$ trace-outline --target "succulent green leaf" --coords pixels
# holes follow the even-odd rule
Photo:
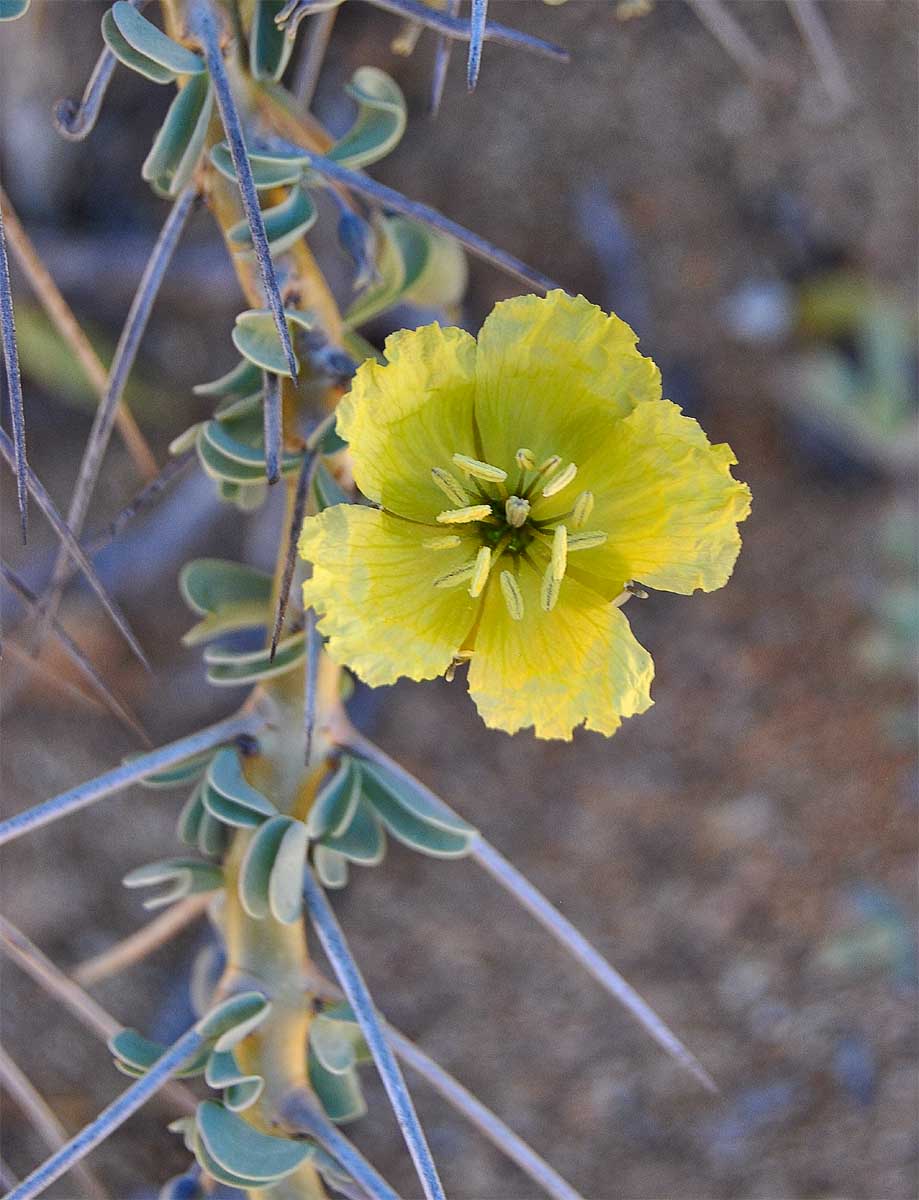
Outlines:
[[[377,865],[384,859],[386,847],[385,836],[380,820],[370,805],[362,797],[354,810],[352,818],[342,833],[336,836],[328,833],[322,837],[321,844],[327,848],[337,851],[351,861],[361,865],[370,866]]]
[[[205,423],[202,430],[204,438],[213,448],[226,458],[254,469],[261,469],[264,475],[264,450],[261,445],[251,445],[233,434],[237,433],[249,433],[251,428],[251,413],[244,419],[224,420],[215,420]],[[283,471],[298,470],[302,462],[302,453],[283,454],[281,465]],[[261,443],[264,437],[259,433],[256,440]]]
[[[253,1077],[240,1068],[234,1054],[232,1050],[211,1053],[205,1071],[205,1081],[209,1087],[216,1089],[224,1088],[248,1078]]]
[[[223,1102],[226,1108],[233,1112],[241,1112],[256,1102],[264,1089],[264,1079],[258,1075],[227,1087],[223,1093]]]
[[[392,218],[395,236],[400,248],[405,269],[402,298],[422,307],[448,308],[459,303],[466,291],[468,280],[468,265],[464,251],[456,240],[403,217]]]
[[[136,8],[125,0],[117,0],[110,11],[113,20],[120,34],[135,51],[156,63],[174,75],[194,75],[204,72],[205,66],[202,58],[170,38],[142,15]]]
[[[213,94],[208,76],[204,74],[192,77],[176,95],[142,168],[142,177],[153,185],[161,194],[173,197],[178,195],[190,180],[203,150],[213,106]]]
[[[195,447],[201,427],[201,423],[196,423],[181,433],[169,443],[168,451],[171,456],[176,457],[183,455],[189,450]]]
[[[348,497],[328,470],[324,464],[320,463],[314,475],[313,491],[318,511],[340,504],[349,503]]]
[[[198,1021],[196,1028],[204,1039],[215,1042],[215,1051],[228,1051],[255,1029],[268,1014],[271,1006],[267,998],[259,992],[249,991],[233,995],[212,1009]]]
[[[358,104],[358,115],[350,130],[328,151],[328,157],[352,169],[358,169],[381,159],[397,145],[405,130],[407,117],[406,103],[400,88],[386,73],[376,67],[364,66],[355,72],[346,90]]]
[[[264,1181],[251,1179],[247,1177],[237,1175],[227,1170],[211,1156],[197,1128],[195,1134],[194,1152],[199,1164],[207,1174],[217,1182],[244,1191],[264,1187]]]
[[[359,1118],[367,1112],[366,1105],[359,1082],[356,1071],[352,1069],[343,1073],[334,1073],[326,1069],[319,1060],[311,1043],[308,1059],[310,1082],[329,1119],[336,1123],[345,1123]]]
[[[263,152],[249,152],[249,159],[255,185],[258,190],[272,188],[298,182],[309,161],[309,155],[303,152],[294,151],[284,152]],[[236,181],[235,171],[229,149],[224,141],[211,148],[211,161],[219,172],[232,181]]]
[[[23,16],[28,9],[30,4],[30,0],[0,0],[0,21],[11,21]]]
[[[476,831],[445,806],[434,806],[401,782],[363,762],[360,767],[363,778],[363,795],[376,811],[390,833],[409,847],[432,856],[446,858],[461,857],[469,852]]]
[[[353,816],[361,795],[361,779],[353,759],[345,755],[335,771],[321,785],[308,815],[306,825],[310,837],[316,839],[326,834],[336,835],[342,833],[348,826]]]
[[[213,753],[212,748],[159,772],[148,776],[138,782],[141,786],[154,789],[171,788],[195,780],[203,772]],[[132,755],[125,758],[124,762],[129,762],[132,758],[137,756]]]
[[[274,677],[291,670],[302,661],[306,653],[305,637],[302,631],[280,641],[273,662],[267,648],[253,653],[237,654],[219,647],[208,647],[204,653],[204,659],[208,667],[207,680],[215,686],[234,686]]]
[[[210,813],[205,810],[203,804],[203,789],[202,787],[201,802],[202,811],[198,829],[197,844],[201,853],[210,857],[219,857],[227,845],[227,827]]]
[[[295,40],[276,24],[275,18],[285,6],[286,0],[256,0],[252,21],[249,45],[250,71],[257,80],[279,80],[287,65]]]
[[[295,186],[281,203],[262,212],[270,249],[274,255],[280,255],[292,246],[314,225],[318,215],[309,193],[300,186]],[[251,250],[253,245],[248,223],[244,220],[230,228],[227,235],[230,241],[241,249]]]
[[[302,908],[303,873],[309,841],[306,825],[299,821],[293,821],[284,833],[277,851],[270,875],[268,893],[269,907],[274,918],[282,924],[291,924],[299,918]]]
[[[108,1041],[109,1049],[115,1057],[120,1070],[135,1077],[141,1076],[154,1065],[167,1049],[164,1045],[147,1038],[133,1029],[127,1028],[121,1030]],[[204,1070],[209,1054],[209,1049],[205,1048],[198,1051],[177,1074],[180,1077],[191,1077],[199,1074]]]
[[[195,385],[192,389],[194,394],[202,396],[214,396],[223,397],[227,396],[246,397],[261,389],[263,381],[261,369],[244,358],[233,369],[217,379],[204,384]]]
[[[339,889],[347,885],[349,874],[348,861],[344,856],[317,843],[313,848],[312,854],[314,867],[321,882],[326,888]]]
[[[406,268],[401,247],[397,237],[398,228],[394,218],[379,217],[375,224],[377,236],[377,281],[365,290],[351,305],[344,314],[344,326],[349,331],[366,322],[395,304],[404,291],[406,274]]]
[[[178,1118],[168,1124],[167,1129],[171,1132],[181,1135],[186,1148],[192,1153],[194,1153],[195,1147],[195,1137],[196,1131],[195,1120],[193,1116],[187,1116]]]
[[[328,1071],[334,1074],[343,1074],[353,1069],[356,1064],[356,1058],[353,1035],[349,1023],[330,1018],[322,1013],[314,1019],[310,1026],[310,1045],[319,1063]]]
[[[289,377],[290,373],[270,309],[258,310],[248,310],[237,316],[231,336],[236,347],[245,357],[263,369],[275,374]],[[313,318],[308,314],[292,310],[285,310],[288,327],[295,326],[308,330],[313,326]],[[291,327],[292,337],[297,331]]]
[[[104,41],[116,58],[126,66],[154,82],[161,84],[171,83],[175,80],[176,74],[149,57],[137,51],[123,35],[115,21],[112,10],[108,10],[102,17],[101,28]]]
[[[202,819],[205,814],[201,792],[203,784],[199,783],[190,794],[179,814],[177,822],[177,835],[182,842],[190,846],[197,846]]]
[[[285,816],[276,816],[263,823],[253,836],[246,849],[239,872],[238,889],[241,903],[248,915],[256,919],[263,919],[269,915],[269,887],[271,872],[280,846],[285,834],[294,822],[293,818]]]
[[[266,818],[253,810],[229,799],[205,785],[201,795],[207,812],[220,822],[232,828],[257,828]]]
[[[274,805],[260,792],[250,784],[243,771],[237,751],[230,747],[222,747],[214,756],[208,769],[207,782],[212,789],[238,804],[264,816],[268,817],[276,815],[277,811]]]
[[[147,899],[142,903],[146,909],[158,908],[189,895],[216,890],[223,885],[223,873],[220,866],[203,860],[188,858],[174,858],[144,865],[129,872],[123,879],[124,886],[132,889],[160,884],[167,885],[166,890],[155,896]]]
[[[211,1101],[205,1101],[197,1108],[197,1126],[202,1144],[215,1163],[239,1178],[269,1182],[283,1178],[291,1173],[309,1157],[310,1147],[300,1142],[264,1134],[221,1105]]]
[[[190,561],[182,569],[179,576],[179,586],[183,599],[192,611],[202,616],[216,614],[226,606],[246,602],[269,603],[271,595],[271,576],[253,567],[230,560],[204,558]]]
[[[264,627],[268,623],[269,615],[264,604],[249,603],[245,604],[228,605],[218,613],[207,617],[187,631],[181,639],[183,646],[195,646],[224,635],[246,629]]]
[[[263,397],[260,391],[246,396],[227,396],[217,405],[214,411],[214,418],[219,421],[235,425],[241,420],[250,421],[261,416],[262,412]],[[263,372],[253,364],[246,362],[249,367],[261,376]]]
[[[263,483],[266,477],[264,464],[260,467],[249,466],[227,456],[217,449],[210,440],[204,436],[204,425],[197,427],[195,445],[200,463],[207,474],[221,484],[221,494],[227,499],[237,499],[237,494],[227,492],[222,485],[243,485],[243,490],[252,485]]]

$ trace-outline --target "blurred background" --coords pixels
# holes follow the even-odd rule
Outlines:
[[[396,77],[409,101],[409,131],[374,175],[439,209],[631,322],[663,370],[665,393],[733,446],[755,499],[735,577],[717,594],[631,601],[627,616],[656,659],[655,707],[608,741],[587,733],[564,745],[485,731],[458,680],[356,695],[362,726],[483,830],[623,972],[714,1074],[722,1095],[705,1095],[472,864],[432,862],[394,845],[382,867],[358,872],[335,904],[384,1012],[485,1100],[592,1200],[731,1197],[911,1200],[919,1184],[915,943],[917,784],[914,680],[917,648],[915,461],[918,7],[903,0],[837,0],[822,7],[840,63],[822,74],[785,3],[740,0],[727,6],[759,54],[738,62],[683,0],[645,6],[576,0],[558,9],[528,0],[492,0],[492,16],[570,47],[570,66],[487,45],[479,91],[466,95],[462,52],[455,53],[439,118],[425,116],[434,38],[425,32],[412,59],[392,53],[399,21],[362,3],[346,4],[339,14],[314,109],[336,131],[349,123],[342,88],[356,66],[372,62]],[[3,184],[47,264],[103,355],[108,357],[165,210],[138,174],[170,95],[119,67],[95,132],[80,146],[63,142],[48,119],[55,100],[80,94],[99,49],[100,4],[34,2],[28,18],[0,30]],[[192,469],[98,559],[156,667],[151,680],[129,659],[91,595],[71,587],[64,623],[160,743],[219,717],[242,698],[206,685],[199,651],[177,644],[190,620],[175,587],[180,563],[200,554],[271,564],[279,534],[276,507],[244,520]],[[130,867],[177,852],[173,826],[183,795],[133,790],[21,840],[3,855],[3,912],[66,969],[136,929],[147,918],[119,880]],[[127,396],[161,463],[169,440],[209,410],[189,389],[235,363],[229,332],[242,300],[207,212],[195,216],[170,269]],[[5,806],[12,813],[102,771],[139,745],[94,704],[67,663],[47,651],[37,672],[22,665],[29,622],[5,590]],[[3,1041],[73,1132],[123,1087],[105,1049],[4,962]],[[92,396],[14,270],[32,465],[64,510],[91,420]],[[531,1200],[535,1189],[419,1083],[415,1090],[449,1194],[464,1200]],[[186,978],[203,926],[96,992],[117,1019],[167,1038],[187,1021]],[[145,1197],[188,1160],[159,1105],[132,1120],[91,1159],[118,1197]],[[409,1168],[380,1088],[365,1070],[371,1114],[349,1130],[397,1188],[412,1196]],[[54,544],[36,513],[28,554],[16,544],[13,488],[4,472],[5,557],[37,592],[47,579]],[[133,466],[115,435],[87,527],[98,532],[139,489]],[[518,290],[506,277],[475,261],[462,321],[474,331],[494,302]],[[22,1175],[44,1156],[42,1146],[10,1102],[4,1106],[4,1158]],[[309,240],[329,247],[335,235],[320,221]]]

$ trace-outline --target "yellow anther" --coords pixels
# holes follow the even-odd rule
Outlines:
[[[474,598],[479,596],[483,590],[488,577],[492,562],[492,553],[489,547],[484,546],[479,549],[475,562],[468,593]]]
[[[545,485],[542,490],[542,496],[548,498],[557,494],[570,484],[576,476],[578,468],[575,463],[569,463],[565,468],[553,476]]]
[[[507,472],[503,469],[456,452],[452,457],[455,464],[466,474],[488,482],[499,483],[507,479]]]
[[[510,571],[502,570],[499,578],[502,595],[509,614],[514,621],[522,620],[524,616],[524,602],[522,593],[516,579]]]
[[[536,469],[536,461],[535,456],[532,451],[526,448],[521,448],[516,451],[515,458],[518,466],[524,471]]]
[[[551,559],[551,568],[552,576],[559,583],[564,577],[567,565],[568,541],[567,527],[563,525],[557,525],[554,531]]]
[[[571,522],[573,528],[578,529],[582,528],[586,523],[593,510],[595,501],[593,493],[589,491],[583,491],[578,496],[573,507]]]
[[[434,580],[434,586],[438,588],[454,588],[460,586],[472,577],[476,565],[474,561],[470,561]]]
[[[600,531],[591,532],[586,531],[568,534],[568,552],[591,549],[606,543],[608,535],[604,532]]]
[[[461,544],[461,540],[459,536],[455,535],[447,535],[442,537],[428,539],[421,544],[424,548],[436,551],[450,549],[457,547]]]
[[[542,609],[546,612],[551,612],[556,605],[559,595],[561,583],[555,576],[551,562],[545,572],[542,580],[540,592],[540,602]]]
[[[431,471],[433,481],[438,487],[450,500],[459,505],[465,504],[469,498],[469,494],[455,477],[447,471],[435,466]]]
[[[462,524],[476,522],[492,515],[491,505],[480,504],[444,511],[438,514],[436,520],[443,524]]]
[[[520,528],[526,523],[531,507],[527,500],[514,495],[509,497],[505,503],[505,513],[508,524],[515,528]]]

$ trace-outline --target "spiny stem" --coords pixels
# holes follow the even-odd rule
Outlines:
[[[198,732],[131,760],[110,771],[0,823],[0,845],[72,813],[199,753],[243,735],[256,733],[264,723],[264,718],[253,712],[234,715]]]
[[[281,1107],[280,1115],[285,1124],[294,1131],[307,1134],[312,1137],[347,1171],[366,1194],[374,1200],[399,1200],[398,1195],[387,1182],[330,1120],[321,1109],[313,1097],[303,1091],[298,1091],[287,1098]]]
[[[270,372],[264,372],[263,412],[266,474],[268,485],[275,485],[280,478],[281,469],[282,433],[281,381],[279,376]]]
[[[50,1107],[25,1074],[0,1046],[0,1085],[28,1117],[50,1151],[58,1150],[67,1142],[67,1133]],[[96,1200],[109,1200],[108,1194],[94,1174],[85,1164],[77,1163],[72,1169],[73,1179],[79,1181],[83,1189]]]
[[[367,0],[374,6],[421,23],[453,39],[469,41],[472,35],[469,23],[436,10],[419,0]],[[570,57],[565,49],[551,43],[492,21],[483,28],[483,40],[527,50],[561,62],[568,62]]]
[[[433,117],[438,114],[442,100],[445,85],[452,51],[452,40],[441,32],[438,37],[433,68],[429,106],[429,115]],[[447,15],[455,18],[459,14],[460,0],[446,0],[446,11]]]
[[[125,704],[116,697],[92,663],[59,622],[55,619],[52,623],[52,632],[66,655],[89,681],[111,711],[148,747],[152,747],[149,737],[138,719]],[[0,561],[0,576],[17,595],[30,611],[37,612],[40,601],[18,574],[6,564]],[[36,659],[29,657],[29,662],[36,663]]]
[[[480,71],[482,51],[487,19],[488,0],[472,0],[472,6],[470,16],[470,32],[467,65],[467,87],[470,92],[474,90],[477,84]]]
[[[26,454],[24,408],[21,376],[19,362],[3,216],[0,211],[0,339],[2,343],[13,437],[14,457],[22,543],[27,543],[28,531],[28,466]]]
[[[731,12],[720,0],[688,0],[699,19],[709,30],[722,47],[739,66],[754,79],[765,80],[771,77],[769,64]]]
[[[108,373],[34,247],[4,191],[0,187],[0,202],[8,243],[17,262],[57,331],[73,352],[83,369],[89,381],[101,400],[105,393]],[[119,401],[115,419],[120,434],[142,478],[149,480],[156,476],[157,466],[153,454],[134,418],[122,397]]]
[[[213,897],[208,892],[189,896],[175,904],[132,934],[116,943],[100,953],[78,964],[72,971],[73,979],[82,986],[88,987],[121,972],[146,958],[175,937],[203,915]]]
[[[233,163],[241,198],[260,271],[267,302],[272,313],[291,377],[296,381],[297,365],[285,316],[277,278],[272,261],[263,218],[244,139],[242,125],[221,52],[217,27],[209,0],[196,0],[192,13],[192,28],[199,38],[214,88],[218,108]]]
[[[613,996],[636,1018],[654,1040],[709,1091],[718,1092],[717,1086],[695,1057],[679,1040],[628,982],[597,952],[576,928],[509,862],[478,833],[472,843],[469,855],[544,926],[546,930]],[[351,751],[380,765],[415,789],[419,789],[434,805],[445,803],[431,789],[372,742],[351,727],[342,741]]]
[[[105,394],[96,411],[84,452],[68,513],[68,523],[75,535],[79,537],[111,433],[116,413],[161,284],[196,198],[196,188],[190,185],[176,200],[152,250],[131,305],[115,351],[108,377]],[[61,550],[55,563],[44,621],[39,630],[37,641],[39,645],[60,603],[61,585],[66,573],[68,556],[66,550]]]
[[[305,110],[309,109],[314,96],[338,11],[336,6],[316,14],[310,24],[309,38],[303,56],[298,65],[291,90]]]
[[[400,1069],[387,1039],[379,1016],[369,991],[326,896],[307,865],[304,874],[304,893],[311,920],[354,1013],[375,1062],[410,1154],[427,1200],[445,1200],[443,1189],[426,1139]]]
[[[61,1148],[11,1192],[5,1200],[32,1200],[81,1160],[121,1125],[167,1082],[200,1047],[204,1039],[194,1026],[175,1042],[144,1075],[129,1087],[78,1134]]]
[[[43,485],[32,470],[28,467],[26,478],[29,491],[69,554],[77,563],[108,614],[140,662],[149,670],[149,664],[143,651],[120,609],[108,595],[95,569],[86,556],[69,527],[60,515]],[[7,434],[0,427],[0,454],[11,466],[15,463],[13,446]]]
[[[271,640],[270,659],[273,662],[284,623],[296,561],[297,545],[304,517],[310,486],[318,459],[317,451],[313,449],[306,452],[302,462],[296,485],[287,534],[283,572],[280,584],[277,609]]]
[[[534,270],[517,258],[499,249],[488,241],[427,205],[410,199],[394,189],[378,182],[363,173],[352,170],[328,158],[310,152],[310,169],[330,180],[379,203],[384,207],[416,220],[452,237],[473,254],[494,265],[539,291],[545,293],[560,286],[550,278]]]
[[[22,931],[0,914],[0,951],[14,962],[47,993],[52,996],[86,1028],[106,1044],[123,1026],[78,985],[55,966]],[[194,1112],[196,1100],[181,1083],[171,1082],[163,1089],[163,1097],[168,1099],[170,1104],[185,1113]]]

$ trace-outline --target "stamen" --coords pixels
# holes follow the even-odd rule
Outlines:
[[[560,590],[560,580],[555,577],[552,563],[550,563],[543,576],[540,593],[540,602],[542,609],[546,612],[551,612],[556,605]]]
[[[568,552],[591,549],[604,544],[609,536],[604,532],[600,531],[569,533],[568,538]]]
[[[558,525],[554,531],[551,561],[551,569],[554,580],[559,583],[564,577],[567,565],[568,537],[566,525]]]
[[[451,510],[446,510],[438,514],[436,520],[443,524],[459,524],[470,523],[482,520],[492,515],[491,505],[479,504]]]
[[[526,471],[535,469],[536,465],[535,456],[531,450],[526,448],[521,448],[516,451],[515,458],[517,464],[522,470]]]
[[[515,528],[520,528],[526,523],[531,507],[529,501],[515,495],[509,497],[505,504],[505,513],[508,524]]]
[[[444,678],[448,683],[454,680],[457,667],[463,665],[471,660],[473,652],[460,650],[455,653],[452,661],[445,672]]]
[[[561,461],[561,457],[556,454],[550,456],[541,463],[538,468],[541,475],[543,475],[550,470],[557,466]]]
[[[428,539],[421,544],[424,548],[436,551],[450,549],[457,547],[461,544],[461,540],[459,536],[455,535],[448,535],[443,537]]]
[[[452,588],[460,586],[472,577],[476,565],[475,561],[471,561],[445,574],[434,581],[434,586],[438,588]]]
[[[475,562],[468,593],[474,598],[479,596],[484,589],[492,563],[492,554],[489,547],[484,546],[479,549]]]
[[[593,493],[589,491],[582,491],[576,499],[572,513],[572,519],[571,521],[573,528],[578,529],[583,528],[593,510],[595,501]]]
[[[633,581],[625,583],[624,587],[625,591],[639,599],[647,599],[649,594],[641,585]]]
[[[503,598],[509,614],[514,621],[522,620],[524,615],[524,603],[523,596],[516,579],[510,571],[504,570],[500,574],[500,585]]]
[[[545,485],[542,490],[542,496],[548,498],[557,494],[570,484],[576,476],[578,468],[575,463],[570,463],[564,469],[552,477]]]
[[[433,481],[447,497],[457,505],[465,505],[469,498],[469,494],[456,478],[446,470],[435,466],[431,471]]]
[[[489,482],[500,483],[507,479],[507,472],[503,469],[456,452],[452,457],[454,462],[466,474]]]

